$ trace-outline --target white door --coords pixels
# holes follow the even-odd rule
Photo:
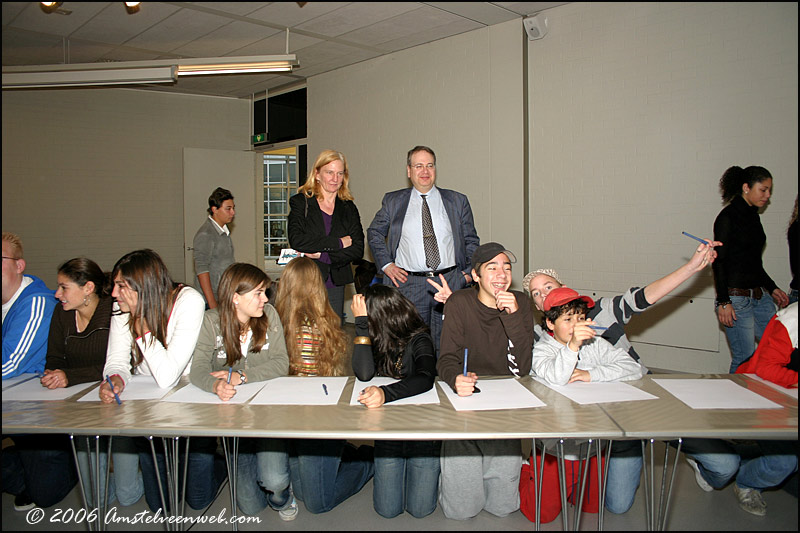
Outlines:
[[[188,148],[184,148],[183,166],[184,186],[184,237],[185,283],[195,286],[195,275],[192,245],[195,233],[207,218],[208,198],[214,189],[221,187],[230,190],[233,195],[236,208],[236,215],[234,220],[229,226],[234,247],[235,261],[249,263],[263,267],[263,219],[263,178],[259,177],[258,154],[248,151],[238,151]]]

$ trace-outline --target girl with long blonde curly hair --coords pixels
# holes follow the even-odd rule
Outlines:
[[[343,375],[343,357],[346,352],[347,337],[340,325],[341,320],[331,307],[326,289],[319,269],[313,261],[305,257],[294,258],[285,268],[278,284],[276,309],[282,321],[290,363],[289,375],[318,376],[336,376]]]

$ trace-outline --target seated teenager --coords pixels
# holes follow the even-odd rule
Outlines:
[[[41,373],[45,365],[49,327],[56,303],[53,294],[39,278],[24,273],[26,267],[21,240],[14,233],[2,232],[2,379],[6,380],[26,373]],[[32,509],[36,505],[46,508],[62,500],[74,486],[77,480],[68,438],[64,435],[14,435],[14,445],[3,449],[2,458],[3,470],[2,483],[3,491],[15,495],[15,509],[20,511]]]
[[[512,279],[512,263],[516,262],[515,255],[496,242],[480,245],[471,256],[472,276],[478,287],[455,291],[445,304],[440,356],[437,365],[438,375],[460,396],[472,395],[480,375],[524,376],[530,372],[533,337],[533,322],[531,308],[524,293],[509,290]],[[440,504],[446,517],[465,520],[475,516],[483,509],[501,518],[519,509],[519,493],[518,486],[522,457],[520,440],[486,439],[461,441],[447,440],[442,442]],[[463,371],[465,348],[469,350],[467,373]]]
[[[112,271],[113,288],[112,295],[117,301],[112,317],[106,363],[103,374],[111,379],[102,383],[99,390],[100,399],[106,403],[115,402],[115,393],[124,401],[124,390],[132,374],[151,376],[159,388],[170,388],[177,384],[181,377],[189,373],[191,359],[203,321],[205,300],[194,288],[174,283],[161,257],[154,251],[147,249],[130,252],[118,260]],[[202,509],[213,501],[225,476],[224,461],[216,455],[216,437],[192,437],[190,441],[188,473],[186,485],[186,502],[194,509]],[[138,467],[136,454],[130,448],[135,447],[143,476],[146,502],[153,512],[163,508],[150,444],[146,438],[116,437],[112,446],[126,446],[125,451],[114,449],[114,471],[117,490],[126,489],[137,483]],[[160,480],[167,480],[165,456],[159,444],[156,448]],[[182,462],[184,454],[181,450],[179,454]],[[165,506],[169,511],[169,502],[164,502]]]
[[[343,376],[343,360],[346,354],[346,334],[341,328],[341,319],[331,307],[322,274],[312,259],[300,257],[290,261],[280,277],[276,308],[283,324],[289,360],[289,374],[301,376]],[[334,439],[292,439],[289,444],[291,485],[296,499],[303,501],[308,511],[315,514],[329,511],[360,490],[373,476],[372,446],[355,447],[344,440]]]
[[[553,385],[564,385],[578,381],[589,382],[639,380],[647,371],[624,351],[611,345],[608,341],[596,335],[596,331],[590,327],[594,322],[586,319],[587,311],[595,305],[592,299],[564,286],[550,292],[542,303],[547,331],[534,346],[531,374],[536,376]],[[555,460],[549,455],[545,460],[542,488],[541,509],[541,522],[546,523],[555,519],[562,510]],[[567,498],[574,504],[577,499],[577,482],[581,468],[577,444],[569,440],[565,453],[566,461]],[[598,512],[596,457],[590,461],[589,488],[584,495],[583,512]],[[526,485],[524,475],[520,487],[523,497],[531,495],[531,502],[535,494],[532,485]],[[523,512],[533,521],[536,515],[523,505]],[[537,452],[536,462],[542,460]]]
[[[279,317],[265,294],[271,281],[265,272],[255,266],[243,263],[234,263],[223,272],[217,290],[217,307],[206,311],[202,327],[194,352],[190,374],[190,381],[199,388],[214,393],[225,402],[236,396],[238,386],[286,375],[288,371],[288,361],[283,330]],[[246,438],[240,440],[237,464],[236,495],[238,507],[247,515],[259,514],[267,505],[279,512],[279,516],[286,521],[295,519],[297,515],[297,504],[291,496],[288,460],[283,439]]]
[[[55,307],[50,326],[45,372],[41,380],[42,385],[52,389],[66,387],[81,383],[102,381],[105,362],[113,301],[109,276],[93,261],[86,258],[74,258],[64,263],[58,268],[56,298],[62,304]],[[95,507],[95,485],[92,481],[97,458],[93,441],[87,450],[87,438],[78,437],[75,442],[83,487],[90,507]],[[107,462],[107,438],[102,438],[100,442],[100,471],[105,473]],[[143,489],[140,485],[132,494],[122,494],[122,505],[130,505],[141,497]],[[108,502],[115,499],[115,482],[112,474],[109,480]],[[104,491],[106,481],[102,478],[100,490]]]
[[[351,307],[355,319],[356,335],[352,361],[354,373],[360,381],[369,381],[375,376],[387,376],[400,380],[389,385],[365,387],[357,400],[370,409],[378,408],[387,403],[426,392],[433,387],[436,373],[435,351],[428,327],[422,320],[415,306],[395,288],[383,284],[365,287],[364,294],[354,294]],[[418,519],[435,511],[439,482],[439,457],[441,441],[396,441],[376,440],[374,452],[375,474],[373,484],[373,501],[376,512],[385,518],[392,518],[406,511]]]
[[[800,366],[798,359],[798,303],[794,302],[785,308],[778,311],[768,324],[754,354],[737,368],[736,373],[754,373],[764,379],[788,388],[798,388],[798,370]],[[755,441],[758,451],[756,457],[746,460],[744,456],[734,484],[734,490],[740,507],[747,512],[759,516],[765,516],[767,506],[762,495],[763,490],[777,486],[798,470],[798,441],[787,441],[760,440]]]

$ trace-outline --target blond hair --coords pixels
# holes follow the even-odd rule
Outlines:
[[[8,232],[2,232],[2,240],[9,243],[12,247],[13,252],[12,253],[16,256],[15,259],[23,259],[23,248],[21,240],[16,234]]]
[[[332,150],[323,150],[319,155],[311,169],[304,184],[298,188],[298,192],[302,192],[307,198],[322,198],[322,189],[316,177],[322,167],[336,160],[341,161],[344,167],[344,175],[342,184],[337,193],[338,199],[352,201],[354,198],[349,189],[349,168],[345,156],[340,152]]]

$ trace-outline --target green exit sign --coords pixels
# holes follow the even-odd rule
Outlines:
[[[259,133],[261,134],[253,135],[252,138],[252,143],[254,144],[264,142],[266,141],[266,133]]]

